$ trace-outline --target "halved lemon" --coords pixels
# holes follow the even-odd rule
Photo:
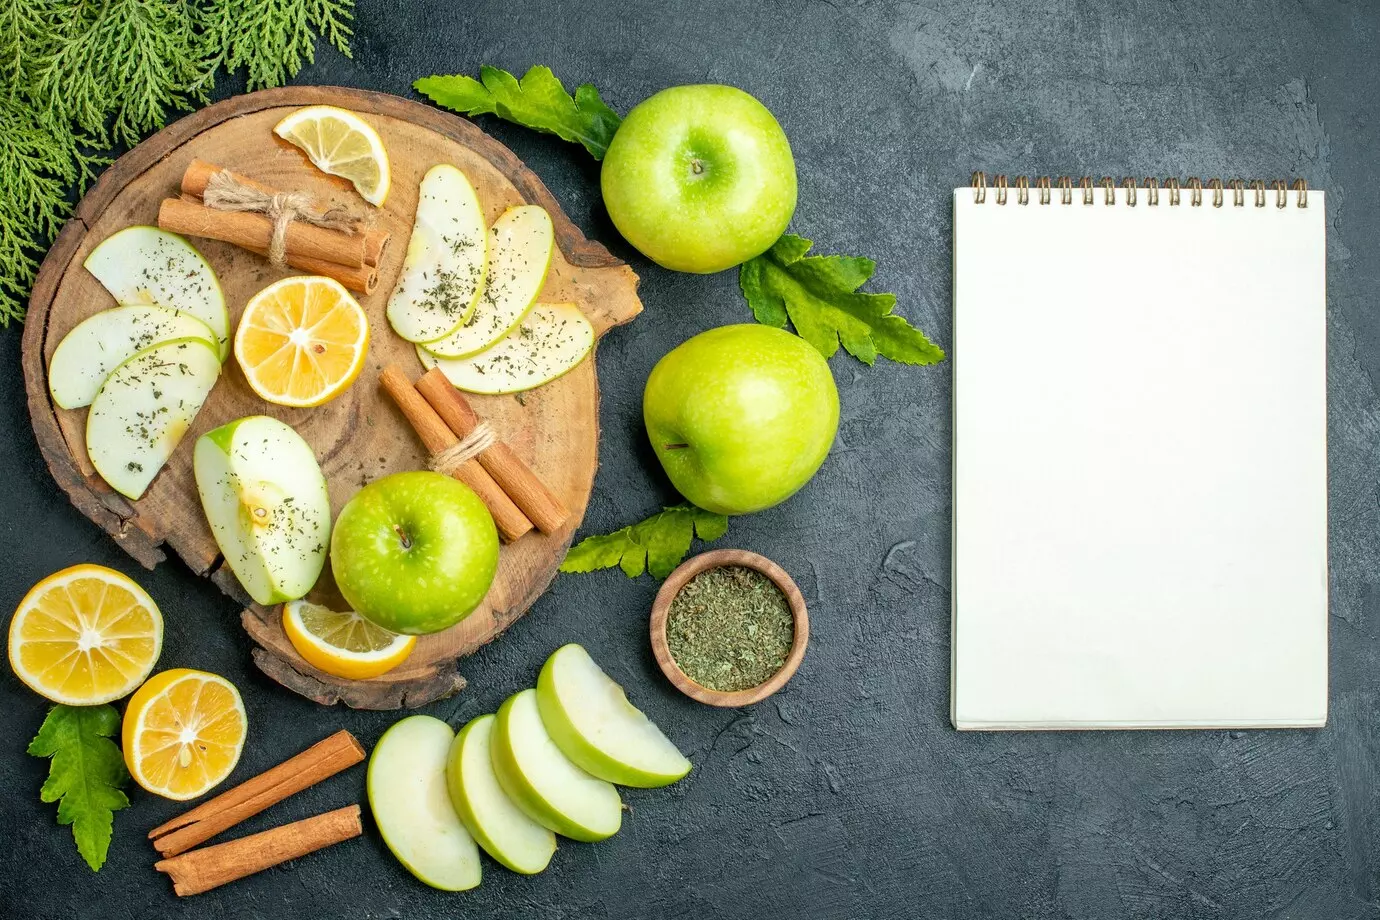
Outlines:
[[[44,578],[27,593],[14,614],[9,631],[8,657],[13,671],[32,690],[57,703],[80,706],[108,703],[129,694],[145,680],[159,657],[163,636],[163,618],[153,599],[127,576],[99,565],[81,563]]]
[[[410,654],[416,643],[416,636],[396,634],[381,628],[352,611],[334,611],[320,605],[299,600],[284,604],[283,628],[291,643],[308,663],[329,674],[350,679],[365,679],[378,676],[401,664]]]
[[[252,389],[270,403],[294,407],[318,406],[339,395],[353,383],[364,366],[369,342],[369,324],[361,307],[343,286],[333,279],[317,276],[294,276],[278,281],[256,294],[247,304],[236,332],[234,346],[236,358]]]
[[[387,195],[391,182],[389,158],[382,141],[375,129],[353,112],[333,106],[322,105],[302,108],[283,118],[273,129],[276,134],[304,151],[315,166],[323,172],[350,180],[363,199],[376,206],[381,206]]]
[[[131,697],[125,712],[122,728],[123,754],[131,776],[147,791],[176,801],[198,797],[220,783],[232,772],[239,759],[247,732],[247,718],[239,692],[229,681],[215,674],[189,669],[172,669],[153,676]]]

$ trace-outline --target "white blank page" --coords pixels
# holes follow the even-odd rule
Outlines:
[[[1166,191],[1150,207],[1143,189],[1132,207],[1121,189],[1108,205],[1100,188],[1089,206],[1076,191],[1073,202],[1017,204],[1014,189],[1002,206],[991,189],[981,205],[967,187],[954,197],[954,455],[952,719],[959,729],[1322,726],[1327,709],[1327,586],[1324,194],[1310,190],[1304,209],[1290,192],[1286,209],[1233,202],[1169,205]]]

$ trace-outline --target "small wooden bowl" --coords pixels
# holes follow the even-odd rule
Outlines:
[[[702,703],[720,707],[738,707],[756,703],[779,690],[793,676],[804,657],[809,637],[809,626],[806,605],[798,586],[780,566],[763,556],[744,550],[725,549],[702,553],[684,562],[672,572],[663,584],[654,601],[650,622],[651,645],[658,664],[668,680],[686,695]],[[705,687],[692,679],[681,670],[670,653],[666,632],[667,619],[673,599],[690,579],[707,570],[727,566],[740,566],[758,571],[770,578],[787,599],[793,618],[794,633],[793,644],[781,669],[764,683],[739,691],[720,691]]]

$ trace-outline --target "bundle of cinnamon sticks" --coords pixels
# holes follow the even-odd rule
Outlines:
[[[160,205],[158,223],[160,228],[177,233],[228,242],[264,256],[268,255],[274,231],[274,221],[268,214],[247,210],[221,210],[207,204],[205,196],[214,176],[220,173],[240,186],[271,196],[282,194],[280,190],[202,160],[193,160],[184,172],[178,197],[165,199]],[[288,266],[302,271],[334,278],[348,289],[367,294],[374,290],[378,282],[378,267],[389,243],[388,231],[360,226],[352,232],[317,225],[305,220],[292,220],[287,224],[285,238],[285,261]],[[326,209],[317,209],[316,214],[324,214]]]

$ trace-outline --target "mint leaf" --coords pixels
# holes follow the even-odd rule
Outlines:
[[[415,80],[414,88],[441,106],[470,115],[491,114],[537,131],[554,134],[567,141],[579,143],[596,159],[602,159],[621,122],[621,117],[604,103],[594,85],[584,84],[578,87],[573,99],[550,69],[544,66],[534,66],[519,80],[506,71],[486,65],[481,68],[480,80],[464,75],[436,75]]]
[[[728,518],[685,503],[668,508],[638,523],[609,534],[588,537],[570,550],[559,568],[561,572],[580,573],[620,566],[627,577],[634,578],[649,570],[654,577],[665,578],[685,558],[695,537],[706,542],[717,540],[727,532]]]
[[[808,256],[812,241],[787,233],[765,253],[741,265],[739,284],[758,322],[783,329],[788,320],[797,333],[828,358],[835,354],[840,344],[855,358],[871,366],[879,356],[905,364],[928,365],[944,360],[944,351],[893,311],[896,301],[895,294],[862,292],[857,290],[873,276],[876,262],[868,258],[837,255]]]
[[[99,870],[104,863],[112,834],[113,812],[128,806],[129,800],[119,787],[127,783],[129,776],[119,748],[109,738],[120,730],[120,716],[110,705],[82,707],[55,705],[27,749],[31,755],[51,758],[49,774],[40,792],[42,802],[58,802],[58,823],[70,826],[79,851],[92,870]]]

